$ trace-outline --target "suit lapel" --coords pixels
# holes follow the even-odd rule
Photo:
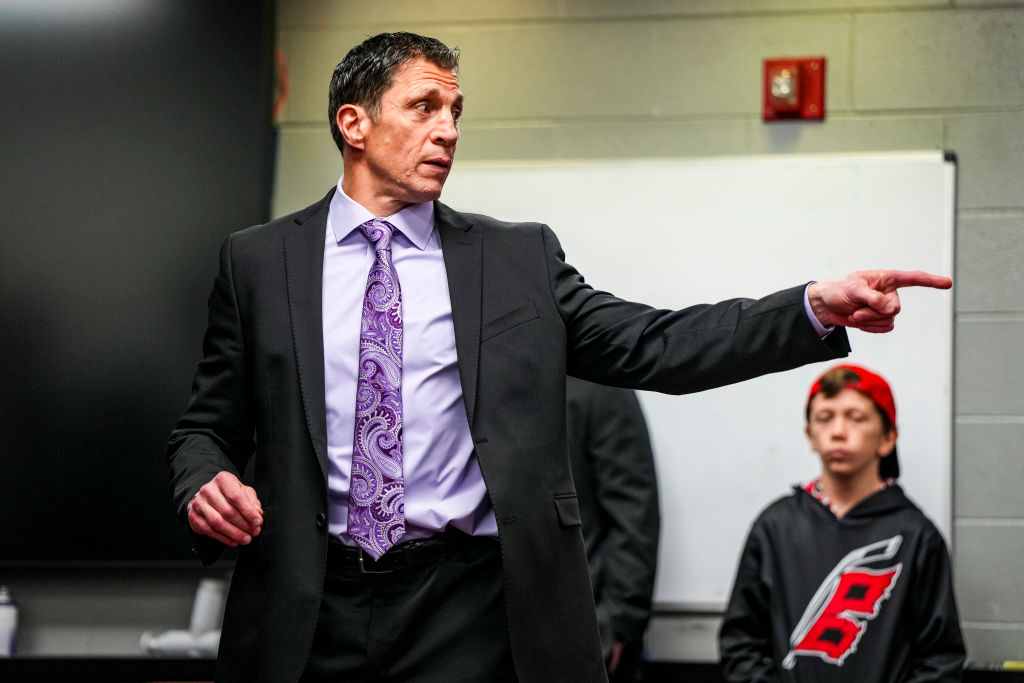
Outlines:
[[[322,312],[322,279],[326,223],[333,188],[324,200],[310,212],[296,219],[297,228],[284,236],[284,250],[288,299],[297,371],[310,437],[326,481],[327,471],[326,447],[327,443]]]
[[[482,291],[482,236],[470,230],[472,226],[464,217],[439,202],[435,202],[435,217],[442,247],[451,302],[458,363],[462,389],[469,423],[472,428],[476,401],[480,346]]]

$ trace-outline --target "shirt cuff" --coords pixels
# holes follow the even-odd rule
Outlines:
[[[814,314],[809,303],[808,291],[810,284],[814,284],[814,280],[805,287],[803,295],[803,301],[805,312],[808,318],[821,339],[825,338],[835,329],[835,325],[830,325],[826,326],[821,323]]]

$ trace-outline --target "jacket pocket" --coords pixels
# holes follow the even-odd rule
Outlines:
[[[573,493],[556,494],[554,498],[555,507],[560,521],[563,526],[581,526],[581,518],[577,494]]]
[[[524,304],[501,314],[485,322],[482,327],[481,334],[481,341],[485,341],[521,324],[537,318],[538,314],[533,303],[528,301]]]

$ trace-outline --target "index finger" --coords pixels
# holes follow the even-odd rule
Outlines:
[[[952,282],[951,278],[922,271],[891,270],[882,272],[880,280],[886,283],[886,290],[898,289],[902,287],[917,286],[941,289],[948,289],[952,287]]]
[[[262,509],[254,490],[240,483],[238,487],[227,490],[223,492],[225,497],[234,509],[238,511],[247,522],[254,525],[259,525],[262,521]]]
[[[247,524],[258,525],[262,523],[262,507],[253,489],[245,485],[234,475],[226,471],[220,473],[210,482],[223,499]],[[222,509],[223,514],[233,515]]]

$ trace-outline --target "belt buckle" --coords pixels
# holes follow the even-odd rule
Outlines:
[[[364,575],[385,574],[393,573],[396,570],[392,569],[376,570],[366,568],[364,561],[366,554],[364,550],[361,546],[358,546],[358,565],[360,573]]]

